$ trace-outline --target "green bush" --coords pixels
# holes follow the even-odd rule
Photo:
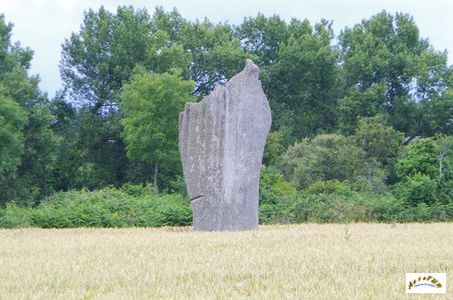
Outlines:
[[[384,222],[396,222],[405,220],[404,216],[405,208],[404,202],[390,194],[386,194],[373,198],[368,198],[366,204],[369,210],[369,216],[371,221]]]
[[[295,222],[316,222],[320,223],[331,222],[349,222],[368,221],[368,215],[367,208],[364,202],[364,197],[358,192],[352,190],[347,182],[342,182],[335,180],[329,181],[319,181],[312,184],[303,192],[300,195],[297,202],[292,211]]]
[[[438,174],[437,147],[438,142],[433,138],[422,138],[413,141],[407,145],[399,155],[395,168],[396,173],[400,179],[418,174],[422,174],[434,178],[440,175]]]
[[[404,134],[395,130],[392,126],[390,126],[384,115],[380,114],[371,117],[358,117],[354,137],[355,143],[360,146],[361,149],[365,151],[366,158],[375,160],[385,166],[393,163],[399,152],[402,145]]]
[[[164,195],[157,197],[156,196],[144,198],[137,208],[138,212],[142,211],[142,213],[138,215],[138,226],[154,227],[167,226],[183,226],[190,225],[192,221],[192,212],[190,207],[189,200],[184,198],[178,194],[173,194],[171,195]]]
[[[431,220],[434,221],[442,221],[440,222],[448,221],[452,221],[453,219],[453,199],[452,201],[451,197],[449,202],[445,204],[438,202],[430,206],[431,214]]]
[[[133,184],[127,183],[121,186],[121,190],[131,196],[138,197],[149,195],[152,191],[153,193],[153,188],[152,184],[148,183],[149,184]]]
[[[453,203],[444,204],[437,202],[430,205],[423,202],[421,202],[415,205],[405,205],[404,209],[395,215],[395,221],[404,222],[447,222],[453,220]]]
[[[277,169],[270,167],[262,166],[260,185],[260,195],[259,218],[261,224],[286,223],[291,222],[292,218],[290,214],[291,208],[296,198],[297,192],[294,185],[286,181],[281,173]]]
[[[149,186],[133,186],[129,185],[119,189],[109,187],[90,192],[86,190],[62,192],[50,196],[34,209],[23,208],[15,205],[9,205],[0,211],[0,226],[9,228],[34,226],[45,228],[97,227],[127,227],[136,226],[149,227],[190,225],[192,218],[189,200],[184,198],[180,194],[162,195],[153,194]]]
[[[396,184],[393,189],[393,193],[395,197],[402,200],[407,204],[411,206],[416,206],[421,203],[424,203],[429,205],[436,202],[437,188],[437,182],[433,179],[426,175],[421,174],[417,173],[417,174],[407,177],[402,181]]]
[[[392,194],[373,195],[356,189],[354,185],[346,181],[331,180],[314,182],[303,191],[298,193],[293,185],[285,180],[277,170],[269,167],[264,167],[261,174],[259,215],[261,224],[312,222],[320,223],[337,222],[406,222],[449,221],[453,220],[453,201],[425,201],[426,189],[432,191],[433,187],[428,176],[417,176],[409,183],[401,181]],[[0,227],[5,228],[35,227],[48,228],[97,227],[134,227],[185,226],[192,223],[192,213],[189,200],[180,194],[154,194],[150,186],[136,186],[128,185],[120,189],[109,187],[93,191],[82,190],[57,193],[47,198],[35,208],[27,208],[11,203],[4,208],[0,208]]]
[[[365,152],[356,145],[351,137],[333,134],[320,134],[311,139],[304,139],[289,147],[282,157],[279,166],[286,178],[292,182],[299,189],[304,189],[317,181],[339,180],[342,181],[348,180],[353,181],[357,176],[369,173],[365,168]]]
[[[329,181],[319,181],[312,184],[300,194],[296,203],[291,212],[294,217],[293,222],[315,222],[319,223],[334,222],[391,222],[419,220],[425,220],[428,215],[423,209],[425,207],[419,207],[415,219],[407,217],[414,213],[413,209],[408,208],[403,200],[395,198],[392,194],[377,195],[373,196],[367,193],[361,192],[353,189],[354,186],[345,181],[342,182],[334,180]],[[448,216],[442,215],[443,220],[448,220]]]
[[[14,203],[8,203],[4,209],[0,209],[0,228],[10,228],[29,227],[32,225],[31,214],[31,208],[25,208],[18,206]]]

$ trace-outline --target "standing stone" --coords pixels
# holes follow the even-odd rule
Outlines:
[[[266,138],[271,125],[271,111],[259,79],[259,69],[251,60],[247,60],[245,69],[234,77],[224,86],[216,85],[213,92],[198,103],[186,103],[185,111],[180,114],[179,125],[179,145],[183,168],[184,176],[193,211],[193,230],[217,231],[226,230],[245,230],[257,228],[258,222],[259,181],[262,159]]]

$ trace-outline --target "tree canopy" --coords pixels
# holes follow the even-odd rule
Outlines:
[[[181,79],[181,73],[177,70],[170,70],[170,73],[138,73],[133,76],[131,82],[123,86],[122,101],[122,108],[124,112],[122,123],[124,127],[123,136],[126,143],[127,156],[132,159],[140,159],[154,166],[154,186],[157,190],[157,175],[159,165],[165,169],[171,169],[173,165],[177,164],[179,155],[178,148],[178,120],[179,112],[183,110],[185,103],[193,98],[189,95],[193,89],[193,82]]]
[[[11,201],[23,206],[34,206],[56,192],[77,189],[93,190],[111,186],[135,193],[131,185],[153,183],[160,193],[185,193],[178,151],[178,115],[187,101],[199,101],[212,90],[215,84],[223,84],[243,68],[245,59],[250,58],[260,66],[260,79],[271,106],[273,122],[265,150],[261,192],[264,220],[283,219],[309,220],[315,214],[322,220],[339,220],[325,213],[340,210],[342,215],[361,210],[366,201],[371,209],[374,220],[400,218],[405,211],[405,220],[449,219],[453,212],[452,145],[453,121],[453,67],[449,65],[447,51],[435,49],[420,33],[414,18],[404,13],[381,12],[337,33],[332,30],[332,21],[285,20],[276,15],[247,17],[240,24],[214,23],[207,18],[193,21],[185,18],[175,9],[167,11],[158,6],[153,12],[128,6],[119,6],[114,12],[102,7],[85,11],[80,28],[65,39],[61,50],[60,71],[63,87],[53,98],[39,90],[39,76],[30,74],[33,51],[11,40],[13,26],[0,14],[0,191],[0,207]]]

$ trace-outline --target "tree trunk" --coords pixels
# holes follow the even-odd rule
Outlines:
[[[153,190],[155,194],[158,194],[158,185],[157,181],[158,167],[158,162],[156,162],[155,165],[154,169],[153,186]]]

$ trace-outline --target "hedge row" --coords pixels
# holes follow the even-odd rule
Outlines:
[[[192,216],[189,200],[180,194],[170,194],[156,195],[151,192],[151,187],[127,185],[119,189],[110,187],[94,191],[83,190],[56,193],[34,208],[27,208],[9,204],[4,208],[0,208],[0,227],[7,228],[30,227],[54,228],[89,227],[134,227],[186,226],[191,224]],[[298,193],[278,174],[268,173],[268,177],[263,177],[260,192],[260,224],[315,222],[319,223],[336,222],[382,222],[453,221],[453,202],[426,204],[408,205],[405,201],[396,199],[392,194],[372,196],[353,190],[346,182],[332,181],[323,181],[314,183],[302,192]]]
[[[0,227],[12,228],[17,227],[28,227],[32,226],[46,228],[96,227],[130,227],[135,226],[139,227],[182,226],[191,224],[192,214],[188,200],[179,194],[155,195],[148,191],[148,187],[140,187],[128,186],[122,189],[118,189],[110,187],[91,192],[86,190],[63,192],[57,193],[47,199],[35,208],[25,208],[12,204],[7,205],[4,209],[0,209]]]

